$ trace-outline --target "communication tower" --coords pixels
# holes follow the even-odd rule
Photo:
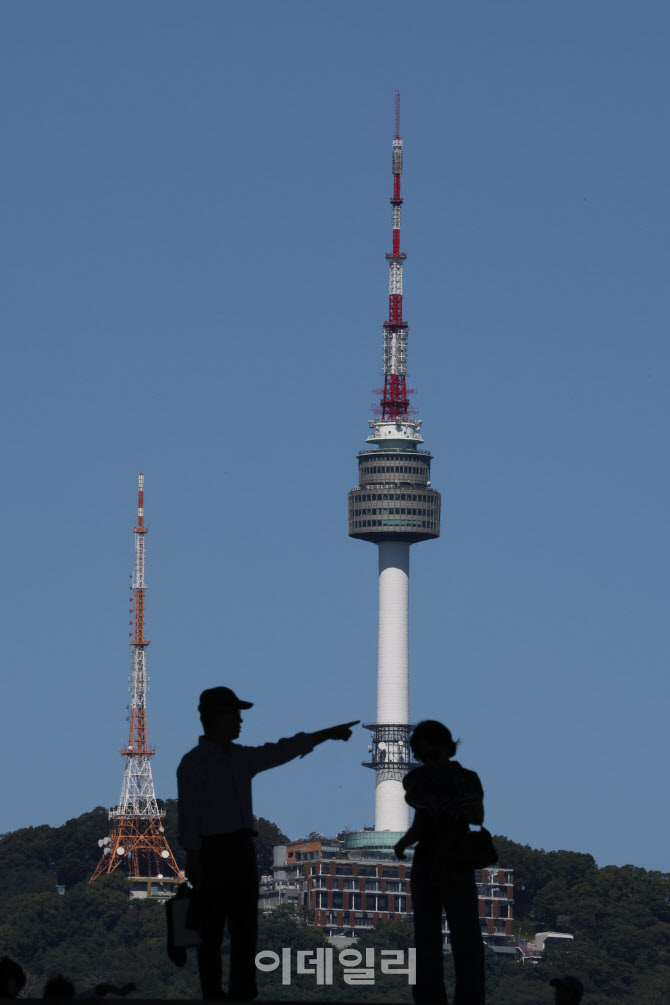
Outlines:
[[[129,736],[128,744],[119,751],[127,759],[119,804],[109,810],[110,834],[99,841],[101,856],[90,883],[103,873],[111,873],[124,862],[130,879],[147,881],[149,890],[150,880],[166,880],[166,872],[171,878],[166,881],[182,881],[182,875],[165,836],[162,820],[165,814],[158,807],[154,790],[150,759],[155,753],[155,748],[148,745],[146,700],[149,678],[147,671],[146,652],[150,641],[144,634],[145,590],[145,536],[148,529],[144,524],[144,475],[139,473],[138,518],[135,528],[135,569],[131,589],[131,613],[135,616],[130,623],[135,628],[129,633],[132,650],[132,671],[130,675]]]
[[[383,323],[383,387],[376,392],[382,396],[374,418],[368,423],[372,431],[366,442],[372,446],[357,455],[359,466],[358,484],[348,495],[348,536],[377,544],[379,555],[379,604],[377,722],[365,725],[371,731],[370,760],[362,763],[376,771],[375,832],[387,832],[384,837],[363,832],[351,835],[352,847],[360,842],[391,846],[409,827],[409,808],[405,802],[402,779],[411,766],[410,751],[408,617],[410,545],[437,538],[440,533],[440,494],[431,487],[430,474],[431,453],[422,449],[421,421],[409,406],[407,380],[408,323],[403,319],[403,268],[407,255],[400,251],[401,198],[401,177],[403,165],[403,142],[399,130],[400,95],[395,93],[395,130],[392,146],[392,252],[386,255],[390,267],[388,320]]]

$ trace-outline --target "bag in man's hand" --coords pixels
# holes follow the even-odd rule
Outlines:
[[[191,948],[197,948],[201,943],[200,933],[195,929],[187,926],[189,911],[192,906],[191,902],[194,895],[192,890],[187,883],[183,883],[179,886],[176,896],[166,901],[167,929],[167,952],[170,959],[176,966],[184,966],[187,959],[186,949]]]

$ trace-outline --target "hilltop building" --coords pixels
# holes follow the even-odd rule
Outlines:
[[[262,910],[271,910],[283,903],[306,906],[313,912],[314,924],[324,929],[330,937],[353,938],[385,921],[412,921],[411,883],[410,878],[411,860],[398,861],[391,850],[368,848],[351,848],[340,838],[311,837],[274,848],[272,873],[261,880],[260,906]],[[475,873],[478,888],[482,937],[491,945],[508,942],[512,935],[513,903],[513,871],[495,866]],[[449,944],[448,928],[444,917],[445,946]]]

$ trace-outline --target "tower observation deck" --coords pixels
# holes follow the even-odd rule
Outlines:
[[[414,417],[407,397],[413,392],[406,386],[408,325],[403,319],[402,274],[406,255],[400,252],[401,178],[403,163],[403,141],[399,133],[399,97],[396,93],[395,128],[392,151],[393,193],[392,198],[393,252],[386,256],[389,263],[389,315],[383,326],[383,364],[384,382],[376,418],[370,420],[369,448],[358,453],[358,484],[348,495],[348,536],[376,544],[379,549],[379,606],[377,722],[365,725],[371,732],[370,759],[363,764],[373,769],[376,777],[375,832],[387,831],[390,845],[409,828],[409,808],[405,802],[402,779],[411,766],[410,754],[408,609],[409,591],[409,551],[412,544],[440,537],[440,495],[430,484],[431,453],[422,449],[421,420]]]

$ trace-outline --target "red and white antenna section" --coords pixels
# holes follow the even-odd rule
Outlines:
[[[421,420],[410,419],[408,397],[411,392],[407,387],[407,356],[408,324],[403,318],[403,266],[407,256],[400,249],[401,208],[403,203],[401,192],[401,179],[403,164],[403,141],[399,133],[400,96],[396,91],[395,100],[395,132],[392,145],[393,194],[391,198],[392,214],[392,253],[386,255],[389,265],[389,315],[383,326],[383,362],[384,384],[379,409],[380,417],[370,421],[369,425],[374,431],[366,442],[392,445],[393,441],[417,444],[423,442],[420,432]]]
[[[134,528],[135,542],[135,566],[132,584],[131,609],[134,615],[130,637],[130,644],[133,650],[132,671],[129,678],[130,704],[130,724],[128,745],[120,751],[127,758],[121,795],[118,806],[111,816],[151,818],[157,818],[163,815],[158,809],[155,796],[150,762],[150,758],[155,754],[155,748],[149,746],[147,731],[147,709],[146,705],[149,679],[147,668],[147,648],[151,641],[144,636],[145,585],[145,536],[148,528],[144,525],[144,475],[140,473],[138,479],[138,521]]]

